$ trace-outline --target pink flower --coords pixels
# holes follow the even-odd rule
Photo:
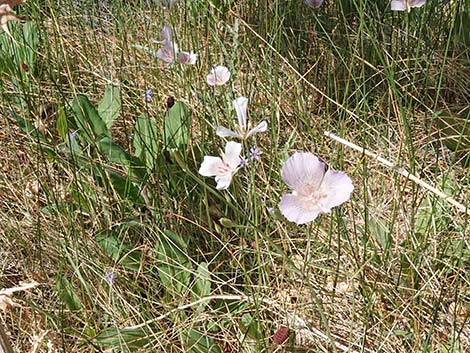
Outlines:
[[[221,157],[205,156],[198,172],[202,175],[210,177],[214,176],[217,183],[216,189],[220,190],[227,189],[231,182],[233,175],[239,170],[241,160],[240,155],[242,147],[240,143],[231,141],[226,144],[225,153],[221,153]]]
[[[178,51],[178,45],[173,41],[172,36],[173,36],[172,29],[168,25],[164,25],[160,35],[160,41],[155,41],[155,42],[164,44],[161,48],[157,50],[156,54],[157,58],[162,60],[169,64],[173,64],[175,60],[175,56],[177,55]]]
[[[190,65],[194,65],[195,64],[197,60],[197,56],[195,53],[182,51],[177,54],[177,61],[182,64]]]
[[[252,135],[259,132],[265,132],[267,129],[267,122],[263,121],[256,126],[252,130],[250,124],[247,120],[247,109],[248,99],[245,97],[239,97],[233,101],[233,105],[237,115],[238,123],[234,131],[222,126],[217,126],[216,134],[221,137],[233,137],[241,139],[246,139]]]
[[[331,209],[343,203],[349,199],[350,195],[354,188],[351,179],[344,173],[330,169],[325,173],[325,167],[324,163],[320,162],[316,156],[311,153],[305,152],[297,152],[290,157],[284,164],[282,168],[282,177],[285,183],[294,190],[292,193],[283,196],[280,202],[279,207],[282,214],[290,221],[300,224],[304,224],[313,221],[321,213],[329,213]]]
[[[216,66],[211,69],[211,71],[207,77],[207,83],[212,86],[217,85],[224,85],[230,78],[230,72],[227,67],[223,66]]]
[[[424,5],[426,1],[427,0],[392,0],[391,3],[391,10],[394,11],[403,11],[407,10],[409,13],[411,10],[411,8],[418,8]]]
[[[313,8],[318,8],[323,4],[323,0],[305,0],[305,3],[309,6]]]

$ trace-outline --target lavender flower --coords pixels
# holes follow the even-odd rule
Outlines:
[[[259,161],[260,159],[261,154],[261,150],[256,147],[251,147],[250,150],[250,157],[251,161]]]
[[[240,168],[247,167],[249,164],[249,159],[243,156],[241,156],[240,159],[240,165],[239,163]]]
[[[151,89],[147,89],[143,94],[144,95],[142,95],[145,101],[148,102],[152,101],[153,95],[153,91]]]
[[[115,283],[117,279],[117,275],[114,272],[110,271],[104,276],[104,280],[111,286]]]

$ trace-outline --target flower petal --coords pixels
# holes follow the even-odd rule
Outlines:
[[[239,133],[234,132],[231,130],[222,126],[218,126],[216,130],[216,135],[220,137],[233,137],[242,138]]]
[[[225,163],[226,162],[234,172],[232,174],[236,171],[240,164],[241,159],[240,158],[240,154],[242,149],[242,145],[239,143],[232,141],[231,141],[226,144],[224,158],[223,158]]]
[[[170,64],[174,63],[175,59],[175,55],[178,51],[178,45],[175,43],[170,42],[166,41],[163,46],[163,47],[157,50],[156,54],[157,58],[158,58]]]
[[[162,43],[167,42],[171,42],[172,40],[173,32],[170,26],[169,26],[165,24],[163,27],[163,28],[160,35],[160,40]]]
[[[196,54],[191,52],[186,52],[182,51],[177,54],[177,61],[181,63],[182,64],[190,65],[194,65],[195,64],[197,60],[197,56]]]
[[[257,126],[252,129],[246,134],[246,138],[248,138],[250,136],[259,132],[263,132],[267,131],[268,123],[265,121],[260,122]]]
[[[216,177],[215,179],[217,183],[216,188],[218,190],[222,190],[227,189],[230,185],[232,180],[232,176],[233,175],[229,174],[222,177]]]
[[[225,165],[220,157],[209,156],[205,156],[198,172],[200,174],[204,176],[216,176],[218,173],[219,168],[223,167]]]
[[[217,66],[212,68],[210,73],[207,77],[207,83],[212,86],[217,85],[222,85],[226,83],[229,79],[231,74],[227,67],[223,66]]]
[[[283,165],[281,174],[285,183],[301,194],[307,195],[310,194],[319,188],[324,175],[324,164],[318,160],[316,156],[311,153],[305,152],[296,152]]]
[[[305,0],[305,3],[309,6],[313,8],[318,8],[322,5],[323,1],[324,0]]]
[[[351,194],[354,188],[351,179],[343,172],[333,170],[329,169],[325,174],[322,183],[320,187],[320,193],[326,195],[326,198],[322,201],[322,205],[325,210],[329,210],[334,207],[338,206],[343,203],[349,200]]]
[[[233,101],[233,105],[236,112],[237,117],[238,121],[238,125],[240,129],[243,133],[246,132],[247,128],[247,108],[248,100],[247,98],[242,96],[243,97],[239,97]]]
[[[426,0],[408,0],[408,4],[410,8],[418,8],[424,6],[426,2]]]
[[[293,194],[285,194],[281,199],[279,204],[279,208],[281,212],[289,221],[294,222],[298,224],[304,224],[315,220],[321,210],[317,209],[312,210],[305,207],[305,203],[302,196]]]
[[[391,10],[394,11],[405,11],[407,7],[406,6],[405,0],[392,0],[391,3]]]

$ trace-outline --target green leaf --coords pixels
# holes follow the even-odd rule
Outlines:
[[[131,245],[127,243],[122,242],[119,237],[117,233],[113,231],[106,230],[99,233],[96,237],[97,242],[105,254],[115,261],[117,263],[119,263],[124,267],[130,270],[135,271],[139,270],[141,263],[141,253],[139,250],[133,249]]]
[[[145,347],[149,342],[149,334],[142,328],[130,329],[108,328],[101,332],[96,338],[97,344],[104,348],[117,349],[123,352],[124,348],[133,350]]]
[[[210,282],[211,276],[208,267],[207,263],[203,262],[198,265],[198,267],[194,279],[195,283],[192,294],[193,294],[194,300],[210,295],[211,289],[211,280]]]
[[[184,103],[180,102],[176,102],[168,111],[165,118],[165,128],[164,132],[165,140],[165,145],[166,149],[185,149],[188,143],[190,123],[190,116],[189,111],[187,107]]]
[[[440,137],[449,149],[455,152],[458,160],[465,167],[470,167],[470,108],[459,114],[443,114],[435,117],[434,121],[439,133]]]
[[[123,253],[129,250],[129,246],[125,245],[119,238],[118,234],[113,231],[106,230],[97,234],[96,239],[97,242],[105,254],[116,262],[118,262],[121,257]]]
[[[145,200],[143,198],[141,194],[140,189],[128,176],[124,176],[108,168],[106,172],[109,183],[110,184],[104,183],[104,185],[109,188],[113,189],[108,191],[115,191],[122,199],[131,201],[135,204],[139,205],[145,204]]]
[[[67,118],[63,107],[61,105],[58,110],[58,115],[56,123],[56,127],[58,135],[63,139],[67,138],[68,132],[68,127]]]
[[[109,132],[104,121],[101,118],[97,110],[91,103],[86,96],[82,95],[78,95],[72,103],[72,110],[74,114],[75,122],[78,128],[79,128],[79,132],[86,142],[90,143],[90,144],[98,138],[104,136],[109,136]]]
[[[59,296],[68,308],[70,311],[80,310],[82,306],[80,300],[78,296],[75,292],[71,284],[68,279],[61,275],[56,276],[56,288]]]
[[[121,107],[120,91],[118,87],[112,85],[108,85],[105,90],[104,96],[100,102],[98,106],[98,112],[101,118],[104,122],[108,130],[110,129],[115,121],[119,115]]]
[[[160,152],[160,148],[158,142],[158,130],[154,119],[149,118],[144,115],[140,115],[137,119],[135,126],[135,130],[133,142],[135,154],[139,159],[143,161],[149,170],[155,169],[157,157]]]
[[[160,237],[155,247],[155,251],[158,262],[157,268],[160,279],[163,285],[168,291],[183,294],[188,288],[192,271],[192,267],[187,255],[187,245],[181,237],[170,231],[166,230],[163,236]]]
[[[139,179],[144,179],[146,174],[146,169],[142,162],[138,158],[133,156],[127,152],[120,146],[114,142],[108,137],[104,137],[98,142],[98,146],[100,150],[107,159],[111,162],[116,163],[126,168],[126,169],[130,174]]]
[[[261,326],[258,321],[257,321],[248,313],[243,314],[243,315],[239,324],[242,331],[245,332],[252,338],[259,340],[263,339],[264,336],[262,331]]]
[[[207,335],[193,329],[183,331],[183,337],[188,353],[223,353],[219,347],[213,340],[210,336]]]

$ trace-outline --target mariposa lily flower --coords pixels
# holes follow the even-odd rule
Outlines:
[[[325,167],[324,163],[320,162],[316,156],[311,153],[305,152],[297,152],[290,157],[284,164],[282,168],[282,177],[285,183],[294,190],[292,193],[284,195],[281,199],[279,206],[281,213],[290,221],[300,224],[304,224],[315,220],[318,215],[322,213],[329,213],[331,209],[347,201],[354,188],[351,179],[343,172],[337,171],[330,169],[325,173]]]
[[[212,86],[217,85],[224,85],[229,80],[231,75],[229,70],[227,67],[223,66],[216,66],[211,69],[211,71],[207,77],[207,83]]]
[[[306,4],[311,7],[314,8],[318,8],[323,4],[323,0],[305,0],[305,4]]]
[[[165,8],[172,9],[175,4],[178,1],[176,0],[159,0],[158,4],[162,7]]]
[[[194,65],[196,63],[197,59],[197,54],[191,52],[179,51],[177,55],[177,61],[182,64],[190,65]]]
[[[391,10],[394,11],[403,11],[407,10],[409,13],[411,10],[411,8],[418,8],[422,6],[426,3],[426,0],[392,0],[391,3]]]
[[[267,122],[263,121],[256,126],[252,129],[250,129],[250,124],[247,118],[247,109],[248,99],[245,97],[239,97],[233,101],[233,105],[237,115],[238,123],[234,131],[222,126],[218,126],[216,130],[216,134],[221,137],[233,137],[241,139],[246,139],[252,135],[261,132],[265,132],[267,129]]]
[[[173,40],[173,32],[170,26],[164,25],[160,35],[160,40],[158,41],[155,40],[154,42],[163,44],[163,46],[157,50],[156,54],[157,58],[162,60],[169,64],[173,64],[175,60],[175,57],[178,53],[178,46]]]
[[[242,144],[231,141],[226,144],[225,153],[221,153],[221,157],[209,156],[205,156],[198,172],[202,175],[210,177],[214,176],[217,183],[216,189],[221,190],[228,188],[232,180],[233,175],[237,172],[240,167],[241,160],[240,156]]]

